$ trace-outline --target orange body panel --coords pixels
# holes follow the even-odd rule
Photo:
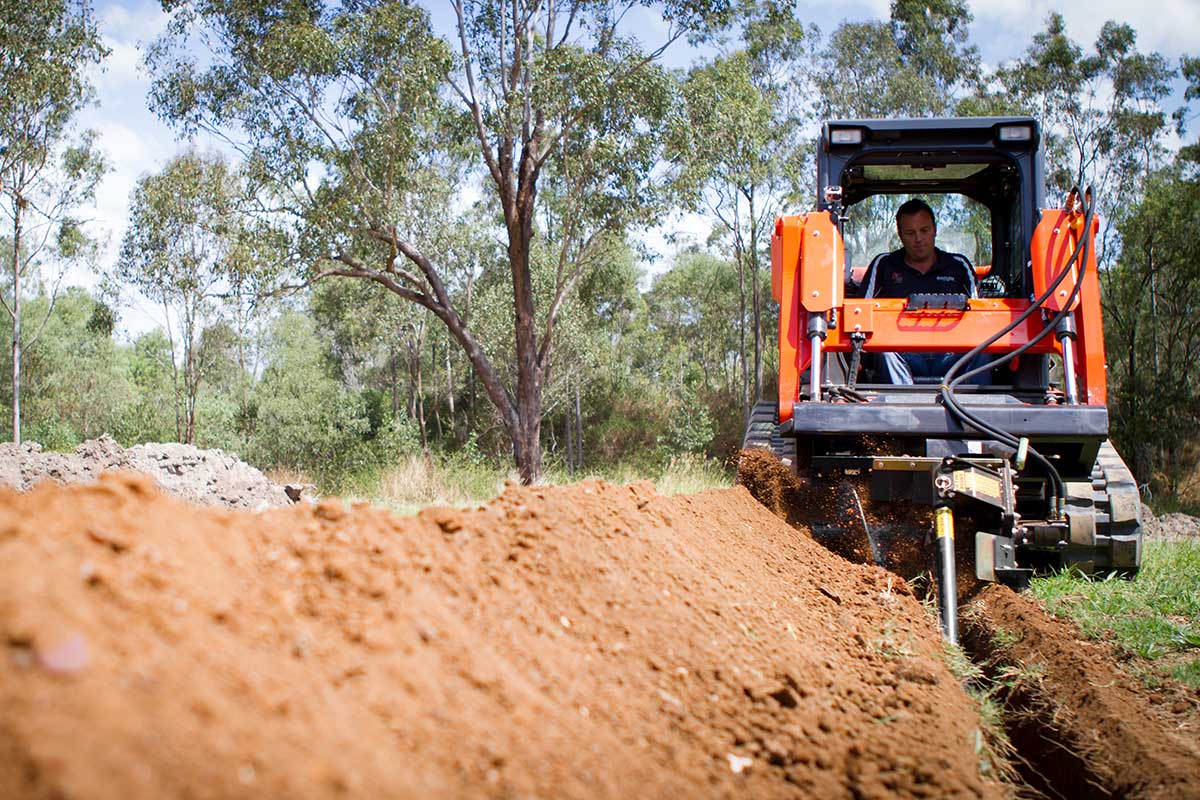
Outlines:
[[[843,267],[844,252],[842,239],[829,213],[815,213],[807,216],[801,239],[801,254],[800,301],[806,312],[826,312],[840,305],[844,288]]]
[[[772,240],[772,289],[780,308],[779,421],[791,419],[793,403],[799,399],[800,378],[811,360],[810,344],[803,333],[808,312],[824,313],[830,323],[824,350],[831,352],[850,352],[850,334],[856,330],[866,333],[865,352],[966,352],[1004,328],[1031,305],[1027,299],[971,299],[969,310],[907,310],[904,299],[842,299],[842,239],[827,212],[815,212],[807,215],[779,217]],[[1077,333],[1075,363],[1081,402],[1102,406],[1106,400],[1105,360],[1099,286],[1092,246],[1074,310]],[[1081,215],[1052,209],[1046,210],[1032,240],[1034,279],[1040,294],[1064,266],[1080,235],[1084,234]],[[1043,315],[1034,314],[1024,323],[987,348],[988,353],[1006,353],[1030,341],[1044,329]],[[1061,282],[1050,311],[1058,310],[1071,292],[1079,272],[1075,270]],[[1035,354],[1062,353],[1052,333],[1028,351]],[[1094,239],[1098,223],[1086,234]]]
[[[778,218],[771,242],[772,260],[772,285],[773,295],[780,306],[779,333],[779,348],[780,362],[778,388],[780,422],[790,419],[792,414],[792,401],[798,396],[799,382],[799,372],[796,368],[799,359],[800,331],[799,275],[801,238],[803,234],[805,218],[800,216],[786,216]]]

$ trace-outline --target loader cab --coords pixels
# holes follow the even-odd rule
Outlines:
[[[818,208],[835,212],[846,248],[846,282],[854,284],[875,254],[898,248],[894,221],[896,208],[910,197],[920,196],[932,205],[938,218],[938,247],[966,255],[976,267],[982,297],[1027,297],[1031,294],[1028,245],[1039,208],[1044,204],[1039,126],[1032,117],[987,117],[983,118],[892,120],[836,120],[824,124],[818,154]]]
[[[899,206],[911,197],[922,197],[935,211],[939,249],[965,255],[975,268],[980,298],[1029,298],[1032,293],[1029,242],[1044,201],[1039,126],[1032,117],[988,117],[954,119],[836,120],[824,124],[818,150],[818,209],[833,212],[845,245],[845,281],[848,295],[861,295],[864,273],[875,255],[900,248],[894,217]],[[997,374],[998,382],[1040,393],[1049,382],[1049,359],[1025,360],[1017,374]],[[864,365],[871,376],[871,362],[868,358]]]

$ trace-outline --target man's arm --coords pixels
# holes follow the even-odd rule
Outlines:
[[[979,297],[978,286],[974,269],[969,260],[965,256],[955,253],[948,253],[947,255],[962,268],[965,274],[964,278],[967,289],[968,297],[975,298]]]
[[[859,298],[866,298],[875,297],[878,290],[877,278],[881,263],[890,254],[886,253],[881,253],[873,259],[864,275],[859,294]]]

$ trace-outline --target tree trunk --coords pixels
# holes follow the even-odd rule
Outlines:
[[[509,222],[509,260],[513,283],[514,297],[517,380],[515,425],[508,431],[513,444],[514,456],[521,482],[527,485],[534,483],[542,476],[542,459],[540,435],[542,403],[542,373],[535,327],[536,322],[530,264],[530,245],[532,238],[532,216],[534,208],[534,190],[532,181],[527,181],[523,179],[518,190],[515,213]],[[527,158],[527,154],[522,160],[522,168]]]
[[[173,399],[173,406],[176,428],[175,441],[183,442],[183,415],[182,411],[183,399],[183,389],[180,384],[179,367],[175,359],[174,342],[174,337],[171,326],[170,307],[169,299],[164,289],[162,296],[162,300],[164,311],[164,318],[168,341],[172,379]]]
[[[448,345],[445,351],[445,364],[447,387],[447,401],[450,431],[453,435],[454,429],[455,401],[451,351],[451,347]]]
[[[762,355],[763,347],[763,336],[761,320],[762,303],[759,276],[758,243],[758,228],[754,192],[752,187],[748,194],[750,228],[749,249],[749,262],[752,291],[752,303],[754,351],[754,403],[762,401],[763,363]]]
[[[735,253],[735,261],[738,272],[739,310],[738,328],[739,332],[739,347],[738,354],[741,367],[741,393],[744,418],[749,414],[749,368],[746,351],[746,332],[745,328],[746,312],[745,271],[741,251]]]
[[[11,367],[12,389],[11,411],[12,417],[12,440],[15,445],[21,443],[20,413],[20,362],[21,358],[20,345],[21,317],[20,256],[22,199],[18,196],[14,196],[13,254],[12,259],[13,295],[12,317],[13,321],[12,340],[12,363]]]
[[[185,346],[184,361],[185,444],[194,445],[196,417],[196,401],[198,393],[198,370],[195,360],[196,351],[195,333],[198,322],[198,313],[190,302],[185,300],[185,327],[182,332]]]
[[[569,475],[573,478],[575,473],[574,438],[574,434],[571,410],[571,405],[569,401],[565,404],[565,426],[564,437],[566,444],[566,462]],[[566,390],[569,398],[569,383]]]
[[[394,344],[389,347],[389,356],[390,377],[392,404],[392,415],[393,419],[399,418],[399,396],[398,392],[397,357]]]
[[[437,436],[439,443],[444,442],[444,431],[441,413],[441,405],[437,400],[437,393],[435,387],[433,398],[433,402],[434,422]],[[431,369],[433,372],[433,379],[436,387],[437,378],[436,374],[437,370],[437,347],[436,336],[430,341],[431,351]]]
[[[584,465],[583,456],[583,430],[581,410],[581,399],[579,382],[577,381],[574,386],[575,392],[575,413],[576,433],[577,439],[575,451],[578,469],[582,471]]]

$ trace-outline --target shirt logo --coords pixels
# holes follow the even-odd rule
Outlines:
[[[956,278],[951,275],[940,275],[935,279],[942,282],[955,282]]]
[[[900,273],[894,272],[890,276],[891,282],[894,284],[899,284],[903,282],[903,277]]]

